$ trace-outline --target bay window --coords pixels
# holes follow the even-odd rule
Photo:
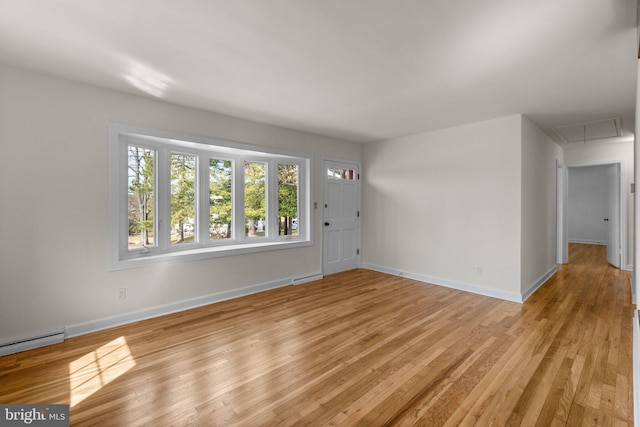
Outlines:
[[[110,199],[111,269],[118,269],[142,266],[152,263],[185,259],[199,259],[311,245],[310,196],[310,156],[238,143],[179,135],[119,125],[110,125]]]

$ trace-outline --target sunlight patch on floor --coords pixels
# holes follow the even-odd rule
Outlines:
[[[131,369],[135,366],[135,361],[131,353],[125,338],[120,337],[90,352],[74,361],[69,364],[70,386],[70,406],[73,407]]]

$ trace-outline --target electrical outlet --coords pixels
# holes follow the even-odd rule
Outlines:
[[[478,275],[482,275],[483,271],[483,270],[482,266],[477,266],[476,268],[476,272]]]
[[[118,291],[117,295],[117,299],[118,301],[122,301],[126,300],[126,288],[119,288]]]

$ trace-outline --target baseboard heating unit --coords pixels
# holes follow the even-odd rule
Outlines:
[[[63,342],[65,337],[64,329],[52,331],[40,335],[8,340],[0,343],[0,356],[4,356],[53,344]]]

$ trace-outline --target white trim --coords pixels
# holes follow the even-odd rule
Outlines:
[[[131,312],[67,326],[65,329],[65,337],[70,338],[95,332],[127,324],[187,310],[248,295],[295,284],[304,283],[305,279],[318,277],[317,272],[293,278],[285,278],[228,291],[203,296]],[[316,280],[312,279],[307,281]]]
[[[139,138],[145,138],[150,140],[159,139],[164,140],[171,139],[196,146],[199,145],[207,145],[214,146],[217,152],[225,147],[230,149],[248,151],[254,151],[257,155],[262,156],[266,153],[277,157],[286,156],[297,158],[306,158],[310,156],[309,154],[292,150],[253,144],[225,139],[203,137],[142,127],[116,123],[109,123],[109,129],[115,132],[113,135],[122,134],[131,134],[135,135]]]
[[[571,238],[567,241],[570,243],[587,244],[599,245],[603,245],[606,246],[607,242],[602,241],[598,240],[580,239],[575,239]]]
[[[37,336],[27,337],[5,340],[0,343],[0,356],[4,356],[41,347],[62,342],[64,341],[64,329],[57,330],[44,333]]]
[[[110,266],[110,271],[114,271],[126,269],[139,268],[163,262],[176,262],[191,261],[245,254],[276,250],[281,250],[312,246],[314,242],[306,241],[290,241],[264,242],[253,243],[225,245],[157,254],[140,258],[124,259]]]
[[[311,275],[302,277],[294,278],[292,279],[294,285],[298,285],[315,281],[320,280],[322,280],[324,277],[322,273],[317,273]]]
[[[367,263],[364,263],[362,268],[402,277],[406,277],[414,280],[472,293],[513,302],[522,303],[522,296],[519,294],[481,287],[476,285],[425,275],[416,273],[406,272],[391,268]]]
[[[627,196],[626,189],[630,184],[626,179],[626,167],[627,162],[624,160],[617,160],[606,160],[590,162],[580,162],[565,164],[567,171],[571,168],[598,166],[619,165],[619,191],[620,195],[619,200],[619,223],[620,263],[621,267],[627,263],[628,256],[627,251],[627,235],[628,231],[627,226]],[[567,190],[567,198],[568,196],[568,188]]]
[[[555,265],[545,273],[525,291],[522,295],[522,302],[526,301],[529,297],[535,293],[549,278],[558,271],[558,267],[559,266]]]
[[[638,315],[638,310],[634,310],[633,325],[632,355],[633,363],[633,388],[634,426],[639,427],[640,425],[640,324],[639,326],[640,319]]]
[[[556,159],[556,235],[556,264],[564,264],[568,263],[568,217],[567,213],[568,197],[568,169],[564,163]]]

